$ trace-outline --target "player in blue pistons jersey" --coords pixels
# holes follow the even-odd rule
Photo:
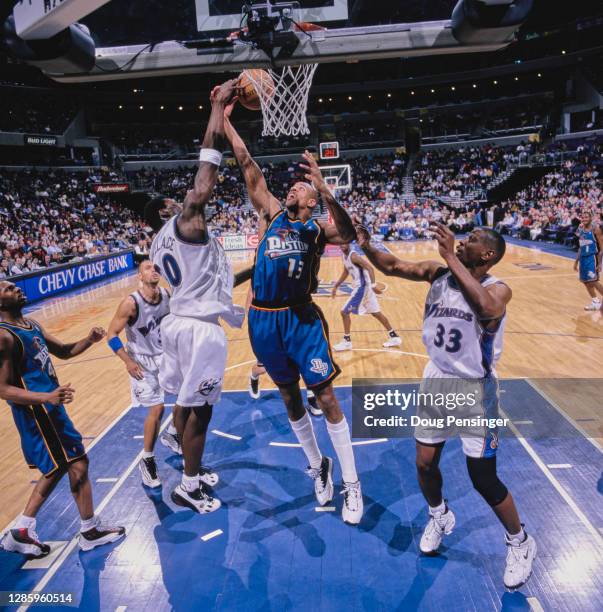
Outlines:
[[[313,156],[307,150],[303,155],[304,163],[300,165],[308,182],[297,181],[289,190],[284,208],[269,190],[262,172],[250,155],[244,143],[230,122],[231,104],[226,109],[225,132],[243,174],[250,199],[266,228],[257,249],[252,284],[253,296],[248,318],[250,340],[255,354],[279,389],[287,409],[291,426],[308,459],[308,474],[314,481],[315,494],[319,504],[326,505],[333,497],[332,459],[321,454],[314,434],[312,422],[304,407],[299,384],[300,375],[309,390],[313,391],[326,418],[327,428],[342,468],[344,501],[341,518],[349,524],[358,524],[362,516],[363,502],[348,425],[334,393],[332,381],[341,372],[332,357],[327,325],[321,310],[312,301],[311,294],[316,288],[320,258],[326,244],[346,244],[356,239],[352,220],[332,195]],[[334,221],[329,225],[312,217],[320,198],[325,202]]]
[[[590,211],[586,210],[582,212],[580,225],[576,233],[579,240],[579,248],[574,267],[575,270],[579,270],[579,280],[583,283],[591,298],[591,303],[585,307],[585,310],[594,311],[601,309],[601,298],[597,296],[597,291],[603,296],[603,286],[599,280],[599,276],[603,254],[603,232],[599,226],[593,223],[593,217]]]

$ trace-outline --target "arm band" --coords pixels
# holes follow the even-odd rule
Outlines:
[[[108,345],[114,353],[118,354],[117,353],[120,349],[124,347],[121,340],[120,340],[119,336],[116,336],[108,340]]]
[[[199,161],[202,162],[208,162],[213,164],[219,167],[222,161],[222,153],[214,149],[207,148],[203,148],[200,150]]]

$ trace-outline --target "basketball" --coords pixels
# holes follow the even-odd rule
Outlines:
[[[260,69],[250,69],[242,72],[239,77],[237,87],[237,95],[241,104],[247,109],[255,111],[260,110],[261,106],[257,88],[261,88],[266,96],[270,98],[274,93],[275,88],[273,79],[267,71]]]

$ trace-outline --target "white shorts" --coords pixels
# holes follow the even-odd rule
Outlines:
[[[464,406],[455,412],[448,409],[444,406],[423,408],[419,405],[416,411],[417,416],[431,419],[439,417],[445,419],[450,415],[472,418],[478,417],[491,419],[498,418],[499,396],[498,379],[494,376],[481,379],[464,379],[444,373],[430,360],[424,370],[421,391],[425,392],[449,394],[461,394],[465,396],[475,390],[479,391],[479,401],[472,407]],[[417,425],[414,432],[415,438],[418,442],[428,445],[440,444],[457,435],[461,437],[463,451],[466,456],[477,458],[495,456],[499,443],[498,428],[480,427],[473,427],[457,428],[453,426],[442,429],[431,425]],[[436,379],[442,379],[441,384]]]
[[[350,297],[343,307],[342,312],[349,314],[363,315],[376,313],[380,312],[379,302],[375,293],[371,286],[367,284],[355,288]]]
[[[161,321],[161,333],[163,353],[162,365],[159,376],[160,386],[168,393],[176,395],[178,406],[190,407],[216,404],[220,399],[227,356],[227,346],[226,335],[220,324],[169,314]]]
[[[144,377],[141,381],[130,376],[131,396],[132,406],[141,406],[148,407],[158,405],[164,403],[164,393],[159,383],[159,373],[161,365],[161,356],[153,356],[137,354],[129,350],[128,353],[142,368],[144,373]]]

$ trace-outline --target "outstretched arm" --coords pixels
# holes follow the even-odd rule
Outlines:
[[[219,155],[217,160],[209,160],[205,159],[200,162],[198,170],[194,180],[193,188],[187,193],[183,205],[183,209],[178,219],[178,229],[184,238],[193,241],[201,241],[206,239],[207,235],[204,213],[205,207],[213,192],[218,175],[219,165]],[[202,145],[202,150],[207,149],[218,151],[220,155],[223,150],[225,141],[224,130],[224,108],[234,95],[234,88],[236,81],[232,79],[212,91],[211,98],[212,109]]]
[[[299,166],[306,171],[305,178],[311,181],[320,196],[327,206],[333,220],[333,224],[320,224],[325,234],[326,241],[331,244],[346,244],[351,242],[356,239],[356,232],[352,220],[345,209],[337,202],[325,181],[318,165],[314,157],[307,149],[302,156],[306,163]]]
[[[89,349],[92,345],[101,341],[106,335],[105,329],[98,327],[93,327],[90,331],[87,336],[77,341],[69,343],[64,343],[45,330],[42,330],[50,353],[62,359],[69,359],[77,356]]]
[[[363,226],[356,226],[359,245],[371,263],[384,274],[388,276],[395,276],[413,281],[419,281],[432,282],[437,274],[444,266],[435,261],[409,262],[401,260],[390,253],[376,249],[370,242],[370,236],[367,229]]]
[[[242,270],[234,274],[234,287],[236,287],[243,283],[252,278],[254,267],[250,267]]]
[[[253,206],[261,217],[271,219],[281,208],[279,201],[275,198],[269,190],[264,176],[258,165],[251,156],[245,144],[240,136],[235,129],[230,120],[230,115],[234,107],[234,103],[226,107],[224,115],[224,127],[226,137],[230,143],[235,157],[243,175],[248,193]]]

